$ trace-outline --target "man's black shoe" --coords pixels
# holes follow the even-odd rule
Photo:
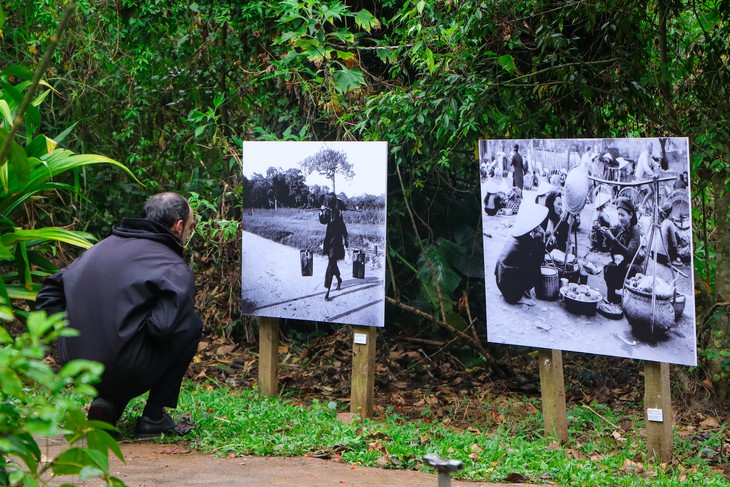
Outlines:
[[[167,434],[176,432],[175,429],[177,425],[167,413],[163,411],[163,417],[159,420],[153,420],[146,416],[141,416],[137,421],[135,431],[135,437],[139,439],[149,439],[158,437],[163,433]]]
[[[91,402],[87,416],[88,420],[102,421],[114,426],[116,422],[116,413],[114,404],[110,401],[104,398],[98,397]]]

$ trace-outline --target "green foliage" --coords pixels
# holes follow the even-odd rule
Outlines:
[[[9,143],[11,148],[7,160],[0,168],[0,178],[3,187],[0,191],[0,265],[5,271],[0,282],[0,313],[5,320],[10,319],[10,300],[33,300],[43,277],[55,271],[55,267],[47,258],[56,244],[61,242],[84,248],[91,247],[94,237],[89,233],[53,227],[26,229],[21,226],[21,210],[27,211],[32,202],[39,200],[43,193],[58,191],[67,191],[78,195],[79,186],[62,182],[57,178],[65,173],[74,172],[89,165],[108,164],[129,172],[123,165],[109,158],[93,154],[77,154],[57,146],[58,141],[36,133],[26,124],[26,134],[19,143],[9,138],[9,130],[15,119],[23,116],[18,111],[22,101],[24,90],[28,89],[30,83],[24,82],[14,86],[8,82],[6,73],[0,74],[0,141],[2,147]],[[48,90],[32,101],[36,116],[40,117],[38,107],[48,95]],[[56,139],[62,139],[66,134],[62,134]]]
[[[195,192],[190,192],[189,201],[191,208],[196,216],[196,223],[194,232],[207,242],[215,242],[221,244],[233,242],[239,237],[240,231],[240,221],[226,219],[224,214],[218,210],[222,201],[211,202]],[[233,199],[233,203],[237,203],[236,195],[231,193],[223,194],[223,199],[228,197]]]
[[[308,82],[324,83],[325,100],[331,96],[332,109],[342,101],[333,92],[342,95],[366,85],[362,70],[354,66],[358,63],[357,54],[352,47],[364,40],[364,35],[379,27],[379,21],[368,11],[364,9],[354,13],[344,2],[313,0],[303,1],[282,1],[274,8],[273,15],[278,18],[277,23],[282,33],[275,42],[292,48],[279,62],[275,63],[278,76],[291,77],[299,77],[304,73]],[[348,27],[349,20],[353,20],[360,32],[354,31]]]
[[[83,412],[67,395],[69,388],[86,395],[96,394],[92,384],[98,381],[102,371],[101,364],[80,360],[69,362],[56,373],[45,361],[51,343],[60,337],[74,336],[77,332],[66,327],[62,313],[48,318],[44,312],[27,312],[27,305],[15,300],[33,301],[41,278],[56,270],[48,258],[59,242],[87,248],[94,239],[90,234],[56,227],[34,228],[35,205],[43,193],[64,191],[79,196],[78,178],[71,184],[61,181],[62,174],[71,173],[78,177],[78,172],[90,165],[107,164],[119,167],[128,172],[121,164],[109,158],[92,154],[77,154],[57,146],[70,132],[72,126],[52,139],[40,134],[41,120],[39,107],[51,91],[50,85],[42,79],[48,57],[52,53],[76,2],[71,2],[64,10],[64,20],[53,37],[43,62],[32,77],[28,70],[14,63],[0,73],[0,197],[0,267],[3,271],[0,283],[0,321],[12,321],[16,314],[26,318],[27,331],[13,337],[4,326],[0,328],[0,485],[38,485],[48,473],[58,476],[77,475],[81,481],[97,477],[105,480],[107,485],[123,485],[122,481],[109,474],[109,450],[122,459],[121,450],[107,431],[114,428],[103,423],[87,421]],[[36,437],[50,437],[64,435],[69,447],[49,462],[42,462]],[[18,42],[28,31],[14,30],[13,37]],[[36,97],[34,90],[39,85],[49,88]],[[0,16],[0,28],[4,27],[5,14]],[[37,52],[36,44],[30,43],[31,52]]]
[[[224,95],[219,94],[214,97],[213,103],[213,107],[209,107],[205,112],[195,109],[191,111],[187,118],[187,121],[194,125],[195,129],[194,133],[195,137],[199,137],[207,130],[211,128],[214,132],[211,137],[213,143],[215,144],[217,137],[217,124],[220,119],[221,115],[217,113],[219,109],[224,102]]]
[[[123,485],[122,481],[109,474],[109,450],[122,460],[122,452],[108,430],[114,429],[105,423],[87,421],[83,412],[68,395],[68,389],[72,388],[78,393],[90,395],[96,394],[91,384],[97,381],[102,371],[102,366],[94,362],[79,360],[67,363],[56,374],[44,360],[52,342],[60,336],[74,336],[78,332],[66,327],[63,314],[47,317],[44,312],[33,312],[27,318],[27,330],[13,338],[4,327],[0,327],[0,485],[37,485],[50,473],[61,476],[76,475],[82,481],[91,478],[103,478],[107,485]],[[49,462],[43,462],[36,437],[54,437],[62,434],[70,446]]]

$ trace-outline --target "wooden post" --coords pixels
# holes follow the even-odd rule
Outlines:
[[[279,335],[279,319],[261,317],[258,319],[259,329],[259,368],[258,377],[259,391],[262,395],[272,397],[278,396],[278,357]]]
[[[673,419],[671,406],[670,375],[669,364],[647,361],[644,368],[645,388],[644,405],[646,409],[647,419],[646,423],[648,458],[661,463],[669,462],[673,454]]]
[[[560,441],[566,442],[568,438],[566,405],[562,358],[561,350],[539,349],[538,355],[541,389],[542,404],[545,434],[551,436]]]
[[[373,410],[376,347],[377,328],[366,326],[353,326],[353,353],[351,387],[351,413],[359,414],[362,419],[373,417]]]

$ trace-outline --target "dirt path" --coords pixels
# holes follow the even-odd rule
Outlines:
[[[331,301],[324,301],[325,291],[323,277],[328,262],[323,255],[313,255],[313,276],[303,277],[300,272],[300,255],[298,250],[266,239],[248,232],[242,232],[242,254],[244,274],[242,278],[243,309],[245,314],[270,317],[303,319],[316,321],[377,326],[383,326],[384,314],[384,281],[371,269],[366,268],[365,279],[352,278],[352,261],[347,259],[339,264],[343,280],[340,292],[332,286]]]
[[[112,458],[110,471],[131,487],[170,486],[195,486],[204,485],[254,487],[276,486],[299,487],[340,487],[344,486],[369,487],[436,487],[438,483],[437,475],[420,472],[355,466],[315,458],[297,457],[219,457],[197,453],[182,445],[145,443],[122,443],[121,447],[127,464],[121,463],[116,457]],[[451,487],[507,487],[527,484],[498,484],[452,480]],[[45,456],[51,458],[58,452],[61,445],[61,440],[49,442],[45,447],[41,443]],[[78,485],[89,486],[103,486],[103,481],[90,480]],[[66,477],[53,480],[50,484],[56,486],[73,479]]]

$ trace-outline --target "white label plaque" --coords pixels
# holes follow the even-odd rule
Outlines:
[[[647,415],[648,421],[655,422],[663,422],[663,413],[662,409],[653,408],[649,408],[648,410],[647,408]]]

